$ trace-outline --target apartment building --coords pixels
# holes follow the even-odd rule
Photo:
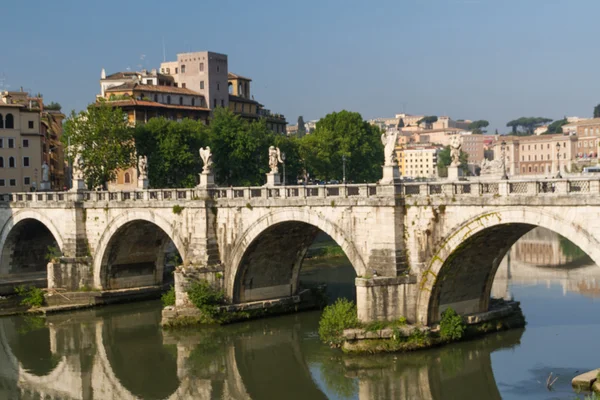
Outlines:
[[[461,150],[468,155],[468,160],[469,164],[474,164],[479,165],[483,161],[484,157],[484,150],[486,139],[489,139],[489,136],[478,134],[473,134],[464,132],[460,134],[460,141],[462,146]]]
[[[415,145],[406,147],[399,146],[396,150],[397,157],[400,170],[401,176],[408,178],[422,178],[433,179],[438,177],[437,160],[437,155],[441,148],[434,146],[423,146]]]

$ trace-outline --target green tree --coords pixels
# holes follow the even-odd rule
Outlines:
[[[469,124],[468,129],[473,131],[473,134],[482,134],[486,132],[486,131],[481,128],[485,128],[489,126],[489,122],[486,120],[477,120]]]
[[[305,123],[303,119],[303,116],[300,116],[299,115],[297,124],[298,128],[297,133],[297,137],[300,138],[304,137],[306,134],[306,130]]]
[[[451,151],[450,146],[447,146],[437,153],[437,158],[438,175],[441,177],[447,177],[447,169],[450,165],[452,161],[451,158]],[[460,167],[466,175],[468,171],[468,154],[461,150],[459,158],[460,162]]]
[[[535,128],[552,121],[552,119],[541,117],[522,117],[515,120],[509,121],[506,126],[512,128],[512,133],[519,136],[518,127],[521,127],[525,130],[519,135],[533,135]]]
[[[437,116],[426,116],[417,121],[417,126],[422,125],[420,124],[425,123],[426,127],[430,127],[433,123],[437,122],[438,118]]]
[[[101,186],[105,189],[108,182],[115,179],[117,170],[127,168],[135,165],[135,150],[133,129],[128,124],[126,114],[119,108],[114,108],[101,104],[91,104],[86,110],[77,114],[73,111],[65,123],[62,139],[66,144],[70,138],[71,150],[70,156],[73,160],[75,153],[80,155],[84,163],[83,170],[88,186],[93,188]]]
[[[373,182],[381,178],[381,166],[383,162],[383,146],[381,142],[381,131],[376,127],[364,121],[359,113],[344,110],[329,114],[320,120],[317,124],[314,132],[304,137],[300,142],[300,154],[311,177],[326,180],[334,179],[341,180],[343,173],[343,155],[346,160],[346,175],[347,181],[362,182]]]
[[[136,126],[135,138],[137,153],[148,157],[148,174],[151,187],[159,188],[176,187],[192,187],[196,185],[197,181],[196,177],[203,167],[199,155],[199,148],[208,145],[208,128],[200,121],[185,119],[181,122],[171,121],[164,118],[152,118],[145,124]]]
[[[566,118],[562,118],[564,119],[557,120],[551,123],[548,127],[548,130],[543,134],[552,134],[563,133],[562,126],[567,124],[568,122]]]
[[[595,118],[600,118],[600,104],[598,104],[598,105],[594,107],[593,116]]]
[[[398,125],[398,129],[400,129],[404,127],[405,127],[405,122],[404,124],[403,118],[400,118]]]

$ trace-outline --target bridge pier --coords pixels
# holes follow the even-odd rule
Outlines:
[[[62,257],[54,262],[49,262],[47,266],[48,270],[48,289],[64,289],[68,291],[76,291],[81,289],[93,287],[93,274],[92,265],[87,258],[72,258]]]

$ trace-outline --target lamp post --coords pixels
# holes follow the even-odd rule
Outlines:
[[[503,173],[502,180],[508,180],[508,176],[506,170],[506,142],[503,140],[501,143],[501,149],[503,168]]]
[[[557,173],[556,178],[558,179],[562,179],[562,176],[560,172],[560,149],[561,147],[559,142],[558,141],[556,145],[557,155]]]
[[[283,167],[283,186],[287,185],[286,184],[286,180],[285,165],[286,156],[284,152],[283,153],[282,151],[281,156]]]
[[[346,156],[344,155],[342,155],[343,167],[343,184],[346,184],[346,168],[345,170]]]

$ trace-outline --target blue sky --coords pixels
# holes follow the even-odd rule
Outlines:
[[[598,73],[600,69],[598,45],[600,2],[596,0],[406,0],[384,1],[325,0],[285,1],[278,0],[232,1],[120,1],[31,0],[8,2],[2,6],[0,32],[4,44],[0,57],[0,82],[14,90],[20,87],[43,93],[47,102],[54,100],[60,102],[66,111],[83,109],[98,93],[100,72],[103,67],[110,73],[122,70],[158,67],[163,57],[163,36],[168,59],[174,59],[177,52],[209,50],[228,54],[230,71],[253,78],[252,89],[255,98],[273,111],[282,112],[292,124],[302,114],[306,120],[319,118],[330,112],[345,109],[360,112],[364,118],[390,116],[403,111],[414,114],[449,115],[454,118],[487,119],[504,133],[506,121],[523,116],[540,116],[559,119],[566,115],[590,116],[594,105],[600,102]]]

